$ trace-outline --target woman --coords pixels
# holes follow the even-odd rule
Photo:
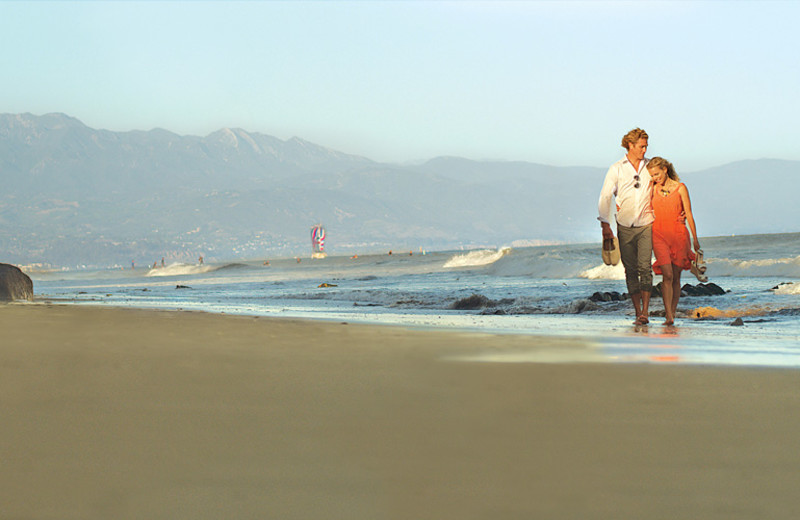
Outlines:
[[[653,251],[656,258],[653,268],[654,273],[662,275],[662,296],[664,303],[666,320],[665,325],[673,325],[681,290],[681,270],[690,270],[695,255],[690,246],[689,233],[686,227],[687,221],[693,237],[693,244],[695,252],[701,251],[687,188],[680,180],[671,163],[664,158],[656,157],[649,161],[647,168],[653,181],[652,206],[655,216],[653,227]]]

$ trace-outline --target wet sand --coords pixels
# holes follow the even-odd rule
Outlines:
[[[386,519],[710,519],[796,518],[800,512],[800,375],[797,371],[665,365],[625,365],[606,363],[484,363],[452,361],[454,357],[488,351],[533,351],[569,353],[561,359],[591,360],[591,346],[565,338],[490,335],[194,313],[47,305],[0,305],[0,518],[17,519]]]

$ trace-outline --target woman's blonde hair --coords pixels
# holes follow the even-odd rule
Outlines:
[[[680,178],[676,172],[672,163],[665,159],[661,157],[654,157],[648,162],[647,167],[649,171],[649,169],[662,167],[666,169],[668,177],[673,180],[680,181]]]
[[[627,133],[622,139],[622,143],[621,146],[627,150],[629,150],[631,146],[639,141],[639,139],[649,139],[648,135],[643,129],[639,128],[635,128]]]

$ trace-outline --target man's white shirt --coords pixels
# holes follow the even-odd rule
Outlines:
[[[636,227],[645,226],[652,223],[654,219],[651,203],[652,188],[650,175],[646,167],[648,159],[641,160],[637,172],[630,161],[625,157],[610,167],[606,175],[598,204],[599,215],[598,219],[602,222],[610,223],[614,213],[611,208],[612,201],[616,197],[617,214],[616,219],[619,224],[626,227]],[[639,180],[634,179],[638,174]],[[638,182],[638,188],[635,187]]]

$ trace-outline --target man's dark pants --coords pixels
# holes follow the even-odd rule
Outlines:
[[[651,268],[652,250],[652,224],[639,227],[627,227],[617,224],[617,231],[621,258],[625,271],[627,288],[630,296],[643,291],[652,292],[652,272]]]

